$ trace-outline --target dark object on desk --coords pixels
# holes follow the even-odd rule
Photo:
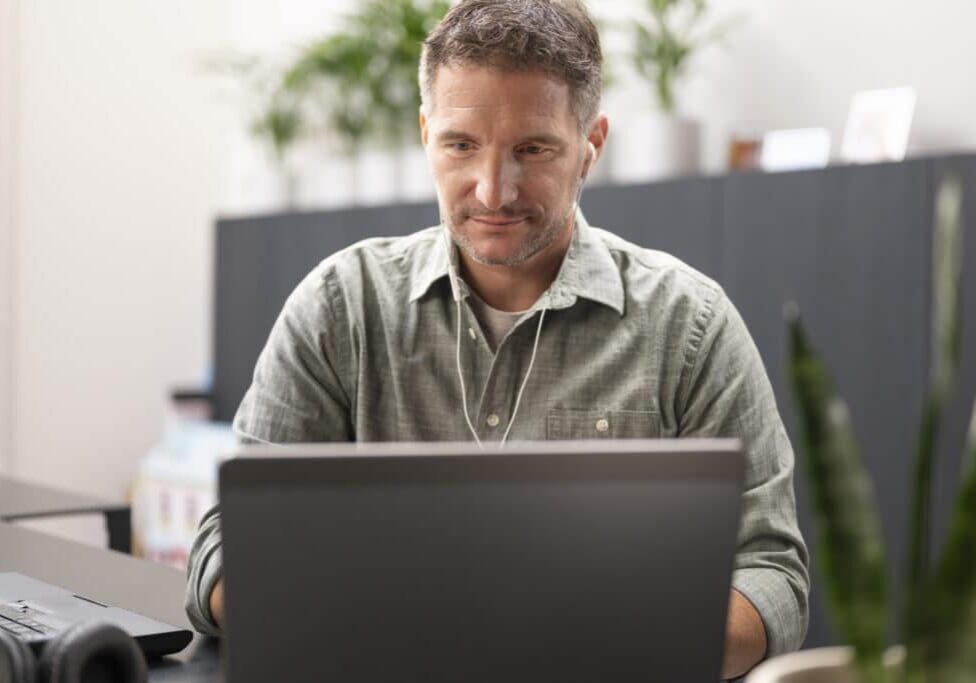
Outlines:
[[[220,486],[225,582],[225,676],[234,683],[343,680],[349,683],[403,681],[653,681],[719,680],[745,462],[737,442],[701,440],[520,443],[480,450],[472,444],[350,444],[246,449],[220,467]]]
[[[49,534],[18,526],[0,523],[0,568],[36,577],[51,584],[70,586],[81,594],[184,628],[190,628],[183,606],[186,579],[183,572],[116,552],[68,541]],[[197,637],[183,651],[149,662],[149,683],[219,683],[222,679],[219,673],[219,640]]]
[[[39,648],[59,637],[61,633],[78,624],[94,621],[106,622],[116,626],[132,637],[148,658],[153,658],[182,650],[193,637],[189,631],[122,609],[105,605],[67,590],[36,580],[18,573],[0,573],[0,630],[6,631],[32,647]]]
[[[209,421],[213,419],[213,397],[211,392],[198,389],[191,389],[184,388],[171,390],[168,409],[169,417],[184,421]]]
[[[124,630],[111,623],[92,621],[72,625],[44,644],[39,661],[36,657],[28,642],[17,636],[0,630],[0,682],[5,683],[146,683],[148,676],[146,661],[137,644]]]

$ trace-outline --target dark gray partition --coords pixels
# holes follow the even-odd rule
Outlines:
[[[685,179],[649,185],[588,188],[582,203],[590,223],[607,228],[638,244],[670,252],[719,281],[742,313],[763,357],[788,429],[795,436],[795,421],[786,379],[782,309],[785,301],[798,301],[814,342],[824,355],[849,406],[861,437],[866,463],[875,479],[895,587],[901,578],[915,433],[928,375],[931,277],[931,229],[935,188],[941,174],[950,167],[963,175],[967,186],[964,349],[976,349],[976,208],[976,156],[968,155],[887,164],[779,174],[751,174]],[[215,362],[216,413],[219,419],[230,419],[250,380],[255,360],[288,293],[318,261],[338,249],[369,236],[405,234],[437,222],[436,206],[425,204],[222,220],[217,223]],[[970,351],[961,369],[957,399],[947,416],[934,490],[936,530],[944,530],[959,476],[960,457],[976,384],[976,355]],[[834,642],[815,583],[807,647]],[[801,527],[813,546],[805,472],[798,461],[796,484]]]

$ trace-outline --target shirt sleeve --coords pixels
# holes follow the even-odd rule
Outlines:
[[[184,602],[186,613],[193,627],[201,633],[209,635],[221,635],[221,630],[214,620],[209,607],[209,598],[218,580],[222,574],[222,564],[219,507],[215,506],[203,516],[190,552],[187,575],[187,583]]]
[[[740,315],[720,289],[697,316],[685,356],[683,395],[679,394],[680,436],[738,438],[743,445],[747,463],[732,586],[752,603],[763,620],[767,638],[767,658],[800,648],[807,632],[809,590],[808,553],[797,524],[793,482],[794,454],[775,402],[775,398],[759,354]]]
[[[233,429],[242,444],[341,441],[353,441],[350,390],[340,379],[353,369],[353,355],[345,342],[351,333],[345,318],[342,295],[320,268],[314,270],[296,289],[288,299],[257,362],[252,382],[234,418]],[[203,634],[220,635],[221,631],[209,609],[209,597],[222,573],[220,510],[217,504],[202,519],[188,558],[185,610],[192,625]]]
[[[275,444],[301,442],[354,441],[352,413],[353,386],[343,379],[355,376],[354,334],[347,318],[344,296],[330,269],[321,266],[311,272],[298,286],[286,302],[257,361],[251,385],[243,398],[233,421],[234,431],[242,441]]]

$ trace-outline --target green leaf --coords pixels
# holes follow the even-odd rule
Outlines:
[[[962,486],[954,507],[947,539],[932,576],[924,575],[924,545],[911,557],[920,565],[914,568],[923,578],[910,597],[908,675],[940,682],[970,680],[976,664],[976,405],[974,405],[967,439]],[[959,362],[961,330],[961,308],[959,304],[961,281],[962,202],[963,190],[961,178],[950,174],[941,183],[937,199],[933,256],[933,350],[930,401],[938,406],[948,399]],[[915,529],[923,543],[927,542],[928,528]]]
[[[448,0],[367,0],[358,5],[355,12],[347,16],[341,31],[307,46],[282,77],[282,88],[309,102],[347,150],[351,151],[369,136],[399,145],[406,133],[416,129],[420,97],[417,73],[422,44],[431,28],[446,14],[450,6]]]
[[[959,305],[961,280],[962,201],[963,191],[962,180],[958,175],[952,174],[943,179],[937,195],[933,252],[932,389],[935,394],[945,398],[951,391],[958,368],[961,342],[961,313]]]
[[[952,683],[972,680],[976,665],[976,465],[976,404],[974,404],[967,446],[968,465],[965,469],[963,484],[955,504],[947,540],[933,578],[928,584],[923,598],[927,620],[922,624],[923,634],[912,643],[918,654],[919,667],[933,683]]]
[[[961,282],[962,182],[958,175],[948,175],[940,184],[936,199],[933,241],[932,326],[930,385],[926,399],[918,442],[914,473],[906,592],[908,600],[905,612],[904,636],[908,649],[906,669],[910,678],[918,675],[928,656],[931,630],[939,619],[939,614],[943,607],[940,590],[932,587],[930,582],[928,550],[931,542],[930,517],[931,477],[938,433],[943,409],[950,396],[959,364],[961,325],[959,299]]]
[[[276,158],[280,165],[284,162],[287,151],[302,134],[306,124],[297,101],[286,91],[279,90],[271,94],[266,109],[252,124],[252,133],[259,137],[265,138],[270,142]]]
[[[789,354],[792,386],[801,426],[801,443],[813,500],[818,541],[816,553],[831,615],[841,637],[855,648],[855,664],[866,683],[882,682],[881,658],[885,645],[888,620],[886,563],[881,528],[872,484],[859,455],[859,449],[846,404],[837,395],[825,367],[808,342],[796,306],[789,305],[786,312],[789,335]]]
[[[674,81],[682,75],[685,66],[696,50],[717,39],[721,34],[714,31],[703,36],[693,37],[696,27],[704,18],[707,8],[707,0],[647,0],[648,15],[632,24],[633,49],[631,55],[636,71],[654,84],[657,100],[662,109],[669,112],[675,109]],[[687,8],[688,12],[672,12],[679,8]],[[685,21],[678,24],[681,15],[687,15]]]
[[[673,71],[662,68],[659,72],[656,82],[658,101],[662,111],[668,113],[673,112],[675,107],[674,97],[672,87]]]
[[[652,12],[659,15],[663,15],[669,8],[675,4],[673,0],[650,0],[649,5]]]

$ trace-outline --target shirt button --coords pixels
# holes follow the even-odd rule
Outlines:
[[[601,418],[595,422],[595,427],[598,432],[604,433],[609,430],[609,423],[607,419]]]
[[[490,414],[486,419],[488,426],[493,428],[498,426],[500,422],[500,418],[495,414]]]
[[[475,330],[471,327],[468,328],[469,335],[472,340],[476,340],[477,336]]]

